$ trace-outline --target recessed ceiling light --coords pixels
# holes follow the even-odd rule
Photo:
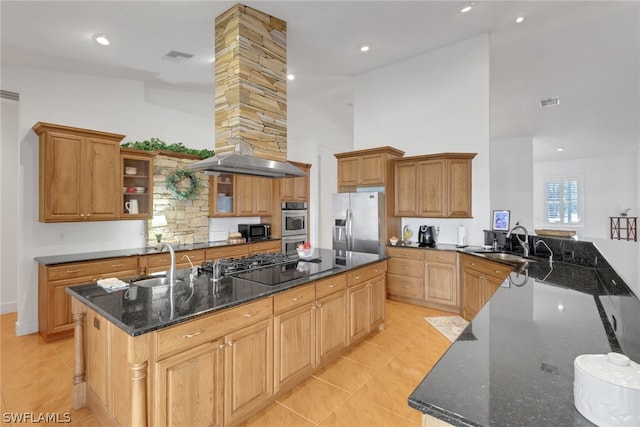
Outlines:
[[[540,102],[541,107],[553,106],[554,105],[559,105],[560,101],[559,102],[559,97],[555,96],[557,97],[552,97],[544,99],[543,98]]]
[[[475,5],[475,2],[473,2],[465,6],[461,9],[460,10],[461,13],[465,13],[470,11]]]
[[[291,81],[295,79],[295,75],[290,73],[291,74],[287,74],[287,80]]]
[[[97,34],[93,36],[94,41],[101,45],[106,46],[110,44],[110,42],[106,35],[104,34]]]
[[[361,53],[362,52],[366,52],[370,50],[370,46],[366,45],[362,45],[360,48]]]
[[[558,146],[557,151],[560,152],[564,151],[564,148],[563,147],[559,147]]]
[[[522,23],[524,20],[524,16],[518,16],[516,19],[516,23]]]

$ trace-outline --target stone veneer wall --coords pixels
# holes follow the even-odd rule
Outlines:
[[[287,113],[286,98],[287,90],[286,71],[286,22],[241,4],[237,4],[219,16],[215,20],[215,152],[234,151],[236,143],[248,151],[243,153],[262,158],[279,161],[286,161],[287,145]]]
[[[147,243],[154,247],[157,243],[155,233],[162,233],[162,241],[174,243],[189,244],[208,241],[209,234],[208,221],[209,210],[208,205],[209,179],[205,172],[194,172],[198,178],[200,187],[195,197],[184,201],[176,199],[167,189],[166,178],[178,169],[183,169],[189,164],[199,161],[199,159],[173,157],[158,153],[154,159],[153,195],[154,215],[165,214],[168,226],[152,228],[150,219],[147,223]],[[177,184],[179,190],[186,190],[189,185],[188,179]]]

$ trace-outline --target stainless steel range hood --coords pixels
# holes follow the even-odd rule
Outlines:
[[[187,169],[198,170],[204,171],[209,175],[217,175],[222,173],[248,175],[275,178],[306,176],[306,173],[292,164],[287,162],[282,162],[245,155],[234,152],[225,152],[214,156],[189,165],[188,164]]]

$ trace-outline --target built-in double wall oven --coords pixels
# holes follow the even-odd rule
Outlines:
[[[307,202],[282,202],[281,208],[282,216],[282,252],[288,255],[296,254],[296,248],[298,244],[303,243],[307,240],[308,222]]]

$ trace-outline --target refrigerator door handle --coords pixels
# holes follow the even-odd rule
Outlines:
[[[352,213],[351,209],[348,208],[346,212],[346,235],[347,251],[352,251],[353,246],[352,223]]]

